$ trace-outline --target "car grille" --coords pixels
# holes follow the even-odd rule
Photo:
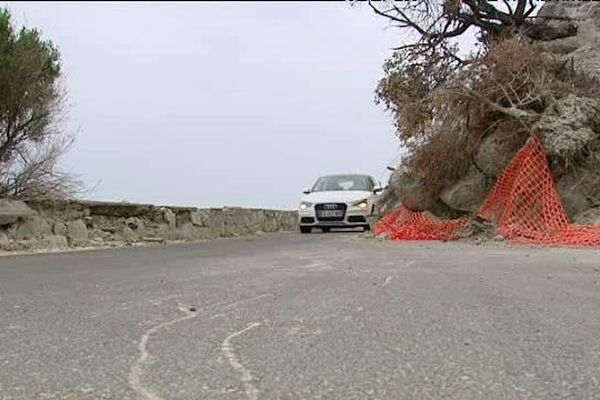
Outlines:
[[[343,203],[322,203],[315,205],[316,215],[318,221],[344,221],[347,205]],[[337,215],[331,215],[332,213]]]

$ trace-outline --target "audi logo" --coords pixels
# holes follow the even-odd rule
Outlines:
[[[328,210],[337,209],[337,205],[335,204],[325,204],[323,207]]]

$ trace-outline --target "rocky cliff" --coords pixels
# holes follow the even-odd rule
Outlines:
[[[535,129],[542,133],[542,138],[561,198],[569,217],[576,222],[586,223],[600,220],[600,96],[590,96],[574,90],[543,109]],[[391,175],[387,191],[384,195],[383,212],[402,204],[411,210],[428,211],[440,217],[447,218],[463,214],[473,214],[483,202],[494,183],[505,167],[527,138],[522,135],[516,135],[513,126],[501,123],[490,128],[480,141],[471,166],[467,173],[433,197],[430,190],[417,178],[409,177],[401,167]],[[600,2],[561,2],[545,2],[538,15],[543,18],[538,19],[540,25],[550,25],[553,29],[573,32],[558,39],[541,38],[533,43],[533,47],[542,57],[551,57],[589,82],[600,83]]]

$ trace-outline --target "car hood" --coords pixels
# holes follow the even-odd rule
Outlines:
[[[324,191],[320,192],[315,192],[305,195],[301,200],[312,203],[322,203],[353,202],[361,200],[367,198],[371,195],[371,191]]]

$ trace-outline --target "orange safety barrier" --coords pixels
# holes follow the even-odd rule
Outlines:
[[[374,229],[374,234],[388,234],[388,237],[395,240],[450,240],[457,239],[461,229],[469,225],[470,221],[467,219],[443,220],[438,220],[431,217],[422,212],[412,211],[404,207],[400,208],[388,214],[377,223]]]
[[[600,227],[570,224],[554,181],[539,134],[535,134],[519,151],[505,169],[478,213],[480,217],[493,222],[498,226],[500,232],[509,242],[549,245],[585,246],[600,246]]]
[[[479,217],[495,223],[503,237],[512,243],[577,246],[600,246],[600,227],[575,225],[569,223],[550,170],[539,134],[535,134],[518,152],[499,178],[487,199],[478,212]],[[469,220],[464,219],[452,220],[437,220],[428,216],[421,212],[416,212],[400,207],[380,220],[373,229],[376,234],[386,233],[393,240],[448,240],[457,239],[461,229],[469,225]]]

